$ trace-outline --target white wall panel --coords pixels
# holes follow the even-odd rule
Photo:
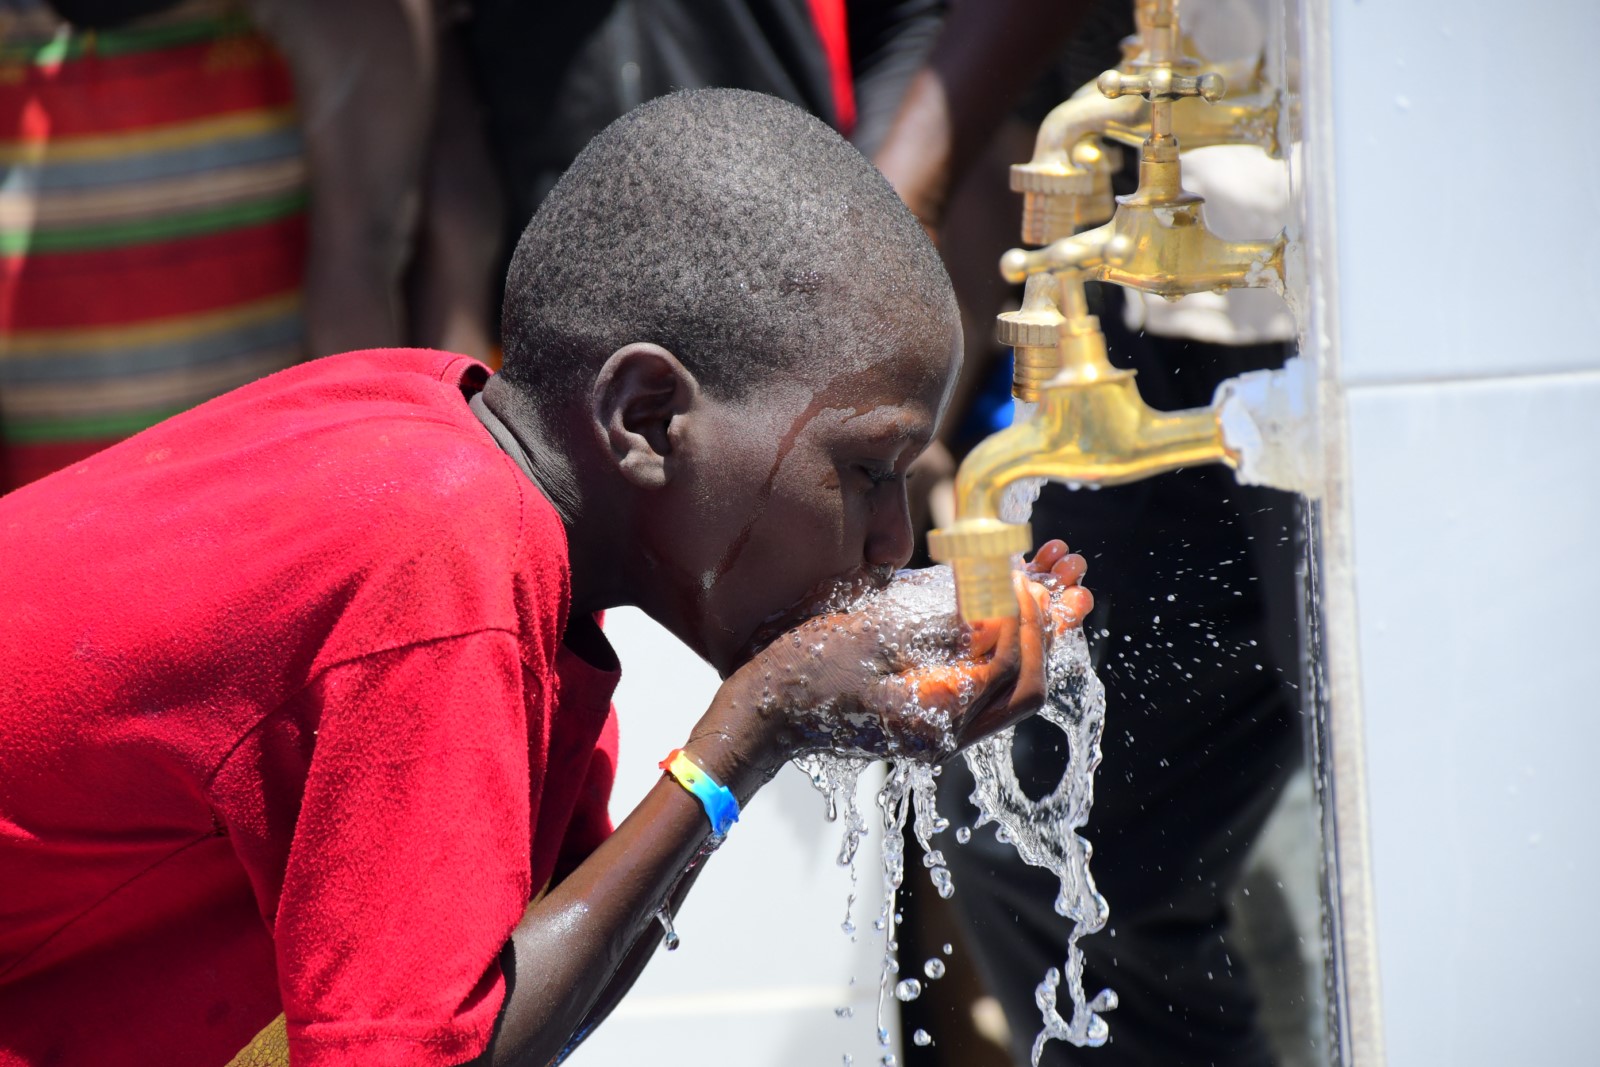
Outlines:
[[[1600,373],[1359,389],[1348,392],[1352,506],[1378,942],[1388,1060],[1393,1065],[1594,1064],[1593,1014],[1600,1005],[1600,926],[1593,921],[1594,886],[1600,882],[1595,816],[1600,807],[1600,565]]]
[[[823,800],[800,773],[787,767],[752,802],[700,879],[677,920],[681,948],[659,953],[611,1019],[568,1061],[575,1067],[648,1064],[652,1067],[704,1067],[708,1063],[746,1064],[755,1067],[805,1067],[839,1063],[848,1051],[858,1064],[878,1063],[874,1015],[882,937],[870,928],[878,911],[881,862],[876,828],[861,845],[862,890],[853,915],[860,931],[853,945],[840,929],[850,885],[847,873],[835,864],[841,826],[825,821]],[[608,612],[606,628],[624,667],[616,700],[620,721],[620,769],[611,807],[618,823],[659,778],[658,761],[684,740],[717,689],[715,673],[664,630],[635,609]],[[870,806],[881,772],[862,787],[862,802]],[[833,1009],[851,1003],[855,1017],[840,1020]],[[920,864],[908,877],[922,876]]]
[[[1593,253],[1598,231],[1590,202],[1600,182],[1600,146],[1586,94],[1572,80],[1591,68],[1600,30],[1600,9],[1589,0],[1551,0],[1523,6],[1487,2],[1337,0],[1331,5],[1337,209],[1342,305],[1342,373],[1347,384],[1600,368],[1600,340],[1571,324],[1600,322],[1600,258]]]

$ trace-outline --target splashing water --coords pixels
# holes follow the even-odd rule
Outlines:
[[[1002,493],[998,516],[1001,521],[1014,524],[1028,522],[1034,505],[1048,479],[1042,478],[1024,478],[1007,485]],[[1018,400],[1013,405],[1013,425],[1021,425],[1033,417],[1037,408],[1037,403]]]
[[[1006,731],[974,744],[964,754],[976,783],[971,799],[981,813],[977,825],[995,824],[997,837],[1011,844],[1026,863],[1052,871],[1061,883],[1054,910],[1073,921],[1065,972],[1072,1009],[1071,1019],[1064,1019],[1057,1009],[1057,990],[1063,975],[1052,967],[1035,993],[1045,1023],[1033,1046],[1032,1059],[1037,1064],[1047,1040],[1063,1040],[1078,1046],[1099,1046],[1108,1038],[1108,1026],[1099,1013],[1116,1007],[1116,995],[1107,989],[1088,1002],[1082,986],[1083,957],[1078,940],[1105,927],[1110,912],[1088,869],[1093,847],[1077,831],[1087,823],[1093,798],[1093,775],[1100,762],[1105,704],[1103,687],[1091,669],[1086,641],[1080,630],[1052,643],[1048,674],[1049,696],[1039,715],[1068,735],[1069,763],[1054,791],[1034,802],[1019,785],[1012,759],[1012,731]]]
[[[1054,791],[1034,802],[1019,785],[1012,759],[1013,730],[1007,729],[973,745],[963,753],[976,783],[971,799],[981,814],[975,826],[995,825],[997,839],[1011,844],[1025,862],[1052,871],[1060,882],[1055,911],[1073,922],[1064,974],[1073,1011],[1068,1019],[1057,1008],[1063,971],[1051,967],[1035,993],[1044,1023],[1031,1052],[1036,1067],[1048,1040],[1062,1040],[1078,1046],[1099,1046],[1110,1033],[1101,1014],[1116,1007],[1116,994],[1107,988],[1090,1000],[1082,987],[1083,956],[1078,940],[1105,927],[1109,911],[1088,870],[1093,846],[1077,832],[1087,823],[1093,799],[1093,775],[1100,762],[1105,705],[1104,689],[1092,669],[1084,634],[1077,628],[1049,644],[1047,702],[1038,714],[1067,734],[1069,763]],[[877,798],[883,837],[883,897],[874,928],[884,933],[884,954],[879,986],[878,1021],[880,1044],[888,1045],[883,1013],[890,993],[904,1002],[921,994],[921,983],[914,978],[899,981],[896,897],[904,878],[904,829],[909,818],[935,890],[946,899],[956,891],[944,857],[931,839],[949,827],[935,809],[937,766],[904,757],[888,760],[887,776]],[[868,760],[820,752],[795,761],[825,797],[830,822],[844,815],[845,828],[838,863],[850,867],[852,888],[844,927],[847,934],[855,931],[849,913],[857,896],[856,853],[867,827],[856,801],[857,781]],[[886,589],[866,594],[856,605],[876,597],[923,629],[955,628],[953,579],[947,566],[900,574]],[[1025,516],[1038,487],[1024,485],[1010,502]],[[943,975],[942,961],[932,960],[923,969],[930,980]],[[971,834],[958,831],[957,840],[964,844]]]

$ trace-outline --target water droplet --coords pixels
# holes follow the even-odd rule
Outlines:
[[[664,931],[663,943],[667,951],[674,951],[678,949],[681,943],[679,936],[675,931],[671,917],[666,908],[658,909],[656,916]]]
[[[852,1006],[847,1005],[836,1008],[834,1014],[841,1019],[851,1019],[854,1014]]]
[[[919,1028],[915,1030],[912,1036],[913,1043],[918,1046],[927,1046],[932,1044],[932,1037],[924,1030]]]
[[[897,999],[903,1002],[909,1002],[915,1000],[922,992],[921,983],[915,978],[901,980],[894,988],[894,994]]]
[[[931,980],[938,980],[944,976],[946,969],[945,965],[943,961],[935,957],[927,960],[924,965],[924,972],[927,978]]]
[[[956,840],[963,845],[969,843],[971,839],[971,830],[967,827],[959,827],[956,832]]]
[[[949,943],[945,943],[942,947],[942,951],[947,957],[953,953],[953,946]]]

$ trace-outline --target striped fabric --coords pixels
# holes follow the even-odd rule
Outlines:
[[[116,31],[78,31],[60,22],[40,0],[8,0],[0,6],[0,493],[34,480],[175,413],[303,358],[300,290],[305,252],[306,171],[287,69],[229,1],[191,0]]]

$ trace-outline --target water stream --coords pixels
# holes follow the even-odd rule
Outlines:
[[[1109,1029],[1101,1014],[1117,1006],[1115,993],[1107,989],[1088,999],[1082,985],[1083,956],[1077,940],[1104,927],[1109,913],[1088,869],[1093,847],[1078,831],[1088,822],[1093,796],[1093,774],[1100,761],[1105,704],[1103,687],[1091,668],[1086,639],[1080,629],[1051,641],[1048,658],[1048,700],[1040,715],[1067,734],[1069,763],[1054,791],[1035,802],[1020,786],[1012,762],[1013,731],[1007,729],[970,747],[963,754],[977,784],[971,799],[981,814],[975,827],[993,826],[997,837],[1013,846],[1025,862],[1052,871],[1060,882],[1055,911],[1073,923],[1063,969],[1050,968],[1035,993],[1043,1024],[1032,1049],[1035,1066],[1048,1040],[1063,1040],[1079,1046],[1103,1044]],[[921,976],[900,977],[897,895],[905,876],[904,831],[908,821],[935,890],[946,899],[957,890],[935,838],[949,829],[935,807],[938,766],[903,757],[888,761],[886,779],[876,798],[882,841],[882,898],[873,926],[884,937],[876,1020],[884,1065],[894,1063],[884,1014],[890,996],[907,1002],[921,995],[924,981],[935,981],[946,973],[943,959],[925,961]],[[827,801],[828,816],[845,824],[838,862],[850,868],[852,889],[842,929],[854,936],[858,844],[869,828],[857,802],[857,782],[867,760],[823,753],[797,761]],[[955,629],[953,580],[947,567],[902,573],[888,588],[867,594],[854,605],[872,607],[922,628]],[[1064,1017],[1058,994],[1064,979],[1072,1010]],[[964,827],[954,835],[958,846],[971,838]],[[926,1044],[934,1039],[920,1030],[913,1043]],[[1022,499],[1016,505],[1026,510],[1032,499]]]

